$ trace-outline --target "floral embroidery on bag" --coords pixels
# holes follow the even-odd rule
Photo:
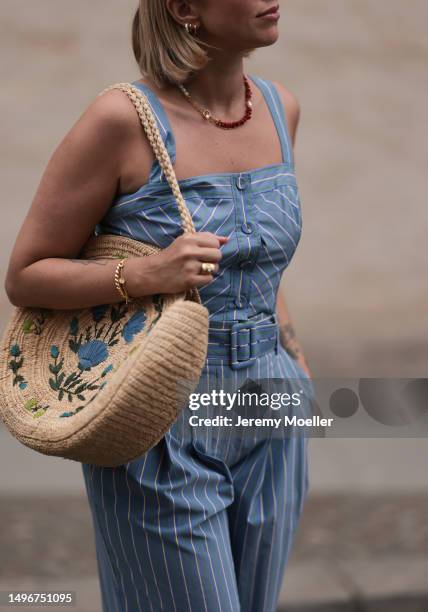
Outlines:
[[[93,323],[81,331],[78,317],[74,315],[70,321],[68,346],[70,350],[76,354],[77,362],[75,370],[69,373],[64,372],[64,359],[58,346],[53,344],[50,348],[51,362],[48,369],[52,375],[49,379],[49,384],[52,390],[57,392],[60,402],[65,396],[71,404],[76,398],[86,403],[77,407],[72,411],[63,412],[60,417],[72,416],[81,410],[93,400],[101,389],[107,384],[107,380],[103,380],[111,371],[115,369],[112,363],[106,365],[99,376],[90,380],[83,380],[82,375],[105,361],[109,358],[109,348],[117,344],[121,337],[129,344],[145,327],[147,316],[144,310],[140,310],[134,313],[124,325],[123,320],[129,310],[125,302],[118,305],[98,305],[91,308]],[[14,344],[10,350],[11,359],[8,366],[14,374],[13,385],[19,384],[20,389],[25,389],[28,384],[19,372],[24,362],[24,357],[18,344]],[[43,315],[39,318],[25,320],[23,329],[25,333],[41,333],[43,324],[47,317]],[[24,406],[35,418],[43,415],[50,406],[46,404],[39,404],[34,398],[27,401]],[[160,300],[155,300],[157,313],[159,318],[162,311]],[[135,343],[130,349],[130,354],[138,347],[139,343]],[[97,392],[87,400],[87,391]]]
[[[49,407],[49,405],[47,404],[39,404],[36,399],[33,398],[24,403],[24,408],[27,410],[31,413],[34,418],[37,418],[43,415]]]
[[[72,337],[69,342],[70,349],[77,354],[83,342],[88,342],[92,339],[101,339],[107,346],[113,346],[119,342],[118,334],[120,333],[121,321],[125,316],[128,310],[126,304],[120,304],[117,306],[101,305],[92,307],[91,309],[94,325],[87,327],[84,333],[79,333],[79,322],[78,317],[73,317],[70,323],[70,334]],[[107,310],[110,308],[110,320],[100,324],[106,316]]]
[[[52,314],[49,309],[38,309],[38,317],[36,314],[30,319],[25,319],[23,323],[22,329],[24,333],[33,333],[36,335],[40,335],[43,330],[43,326],[46,321]]]
[[[18,344],[14,344],[10,349],[10,354],[14,359],[10,360],[8,366],[12,371],[14,375],[13,381],[13,385],[19,384],[19,389],[24,389],[27,387],[27,383],[22,375],[17,372],[22,367],[24,360],[20,348]],[[18,357],[22,357],[19,360]]]
[[[126,342],[131,342],[136,334],[140,332],[144,327],[147,316],[143,310],[136,312],[128,321],[125,325],[122,331],[122,335]]]
[[[121,322],[128,310],[126,304],[119,304],[119,306],[102,305],[91,308],[94,324],[92,328],[88,325],[84,334],[79,332],[79,322],[77,317],[73,317],[70,324],[70,333],[72,337],[69,342],[70,349],[78,355],[77,369],[64,379],[65,375],[62,371],[64,358],[59,361],[59,349],[55,346],[51,346],[51,355],[54,359],[54,364],[49,366],[50,370],[55,376],[49,380],[51,388],[58,392],[58,399],[61,400],[66,393],[70,403],[75,395],[80,400],[86,401],[85,392],[89,390],[101,390],[101,385],[96,383],[113,369],[113,364],[108,365],[98,378],[83,382],[81,378],[83,372],[87,371],[105,361],[109,357],[108,347],[114,346],[119,340],[118,336],[120,332]],[[135,312],[123,327],[121,334],[127,342],[131,342],[135,334],[139,333],[144,327],[146,316],[144,310]],[[110,307],[110,314],[109,321],[106,315]],[[107,322],[100,322],[107,318]]]
[[[90,370],[93,366],[97,365],[106,359],[108,355],[108,351],[103,343],[99,341],[92,341],[82,346],[78,353],[79,359],[77,370],[75,370],[65,378],[65,372],[62,371],[64,358],[59,360],[59,350],[57,346],[51,345],[51,356],[54,360],[54,364],[49,364],[49,370],[55,376],[48,379],[50,386],[53,390],[58,392],[58,399],[62,400],[65,394],[67,394],[68,401],[72,402],[74,397],[86,402],[85,392],[89,390],[98,390],[101,386],[95,383],[105,376],[112,369],[112,365],[106,367],[98,378],[87,381],[82,381],[81,376],[84,371]]]
[[[163,311],[164,304],[164,300],[161,294],[154,294],[152,297],[153,302],[155,310],[157,314],[152,321],[146,333],[149,335],[152,329],[160,317]]]

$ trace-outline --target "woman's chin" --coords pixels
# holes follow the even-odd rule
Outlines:
[[[263,47],[268,46],[274,44],[278,40],[279,34],[279,30],[276,25],[266,29],[263,31],[258,31],[258,42],[257,46]]]

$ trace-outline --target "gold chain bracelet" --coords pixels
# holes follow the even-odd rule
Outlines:
[[[128,294],[125,287],[125,279],[123,276],[123,270],[125,259],[121,259],[119,263],[117,264],[114,277],[116,287],[121,296],[125,300],[126,304],[133,300]]]

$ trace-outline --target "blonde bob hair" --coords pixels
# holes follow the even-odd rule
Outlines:
[[[197,35],[189,34],[184,27],[175,21],[167,9],[165,0],[140,0],[132,25],[132,43],[134,54],[142,75],[146,76],[160,88],[168,84],[175,84],[184,82],[196,72],[204,67],[210,59],[207,50],[219,48],[198,39]],[[249,57],[256,48],[252,48],[243,53],[243,57]]]
[[[179,83],[183,82],[196,71],[204,67],[209,60],[207,52],[203,47],[209,46],[195,36],[188,33],[185,28],[175,21],[168,11],[164,0],[140,0],[132,25],[132,42],[134,54],[142,75],[146,76],[160,88],[169,83]]]

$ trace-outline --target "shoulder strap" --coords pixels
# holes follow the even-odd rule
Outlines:
[[[181,192],[172,164],[171,159],[159,130],[158,124],[146,95],[140,89],[129,83],[116,83],[103,90],[99,95],[113,89],[119,89],[125,93],[134,105],[139,116],[143,127],[157,159],[162,169],[174,195],[176,200],[182,222],[184,232],[196,233],[192,218]]]
[[[282,100],[276,87],[272,81],[253,75],[249,75],[260,89],[265,99],[267,105],[271,113],[274,123],[276,127],[281,146],[283,162],[288,164],[294,168],[294,160],[291,141],[288,128],[288,124]]]
[[[130,84],[143,92],[146,96],[149,102],[156,120],[163,140],[172,162],[173,165],[176,160],[176,146],[174,134],[170,122],[163,105],[160,100],[157,94],[147,85],[138,81],[134,81]],[[154,180],[156,177],[163,181],[162,173],[162,169],[155,161],[155,163],[150,176],[150,180]]]
[[[288,124],[283,102],[281,98],[277,88],[271,81],[267,81],[268,87],[272,93],[275,110],[279,115],[280,119],[280,124],[282,128],[281,132],[285,147],[286,151],[286,158],[288,163],[293,167],[294,165],[293,149],[289,131]]]

